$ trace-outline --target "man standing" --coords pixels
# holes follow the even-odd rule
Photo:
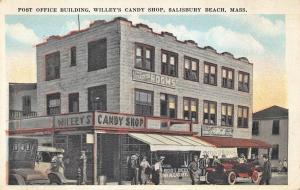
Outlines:
[[[199,176],[199,172],[198,157],[199,156],[195,155],[194,154],[193,159],[190,163],[188,167],[189,174],[192,182],[192,185],[195,185],[195,178],[198,178]]]
[[[159,185],[160,183],[160,175],[162,172],[162,164],[165,158],[164,156],[161,156],[159,159],[154,165],[152,176],[152,181],[155,185]]]
[[[262,178],[260,182],[260,186],[261,185],[265,184],[268,185],[270,184],[271,174],[271,164],[268,158],[268,155],[263,155],[264,164],[263,165],[263,169]]]

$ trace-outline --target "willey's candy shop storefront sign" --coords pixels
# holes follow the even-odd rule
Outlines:
[[[95,112],[95,126],[102,127],[107,127],[126,128],[144,128],[145,120],[144,122],[144,117],[135,116],[123,114],[105,113]]]
[[[81,113],[77,114],[71,114],[56,116],[54,117],[55,125],[56,128],[67,127],[77,127],[92,126],[92,113]]]
[[[141,82],[148,83],[161,86],[172,88],[175,88],[176,84],[176,79],[172,77],[161,75],[155,73],[138,70],[135,70],[135,68],[132,72],[132,80]]]

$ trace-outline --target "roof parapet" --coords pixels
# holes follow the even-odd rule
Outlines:
[[[250,63],[248,59],[245,57],[241,57],[236,59],[238,59],[238,60],[246,63]]]
[[[145,31],[152,32],[153,32],[152,27],[151,29],[148,25],[140,23],[135,25],[137,26],[135,27],[137,27]]]
[[[228,52],[222,52],[221,55],[231,58],[233,58],[234,60],[234,58],[233,54],[232,54]]]
[[[210,51],[214,53],[218,53],[217,52],[213,47],[209,46],[205,46],[203,49]]]
[[[88,26],[91,28],[96,27],[105,23],[107,22],[104,20],[97,20],[93,22]]]
[[[162,36],[172,38],[170,39],[177,40],[177,38],[173,35],[174,34],[169,32],[163,31],[161,33]]]
[[[195,41],[191,40],[185,40],[184,43],[186,43],[188,45],[196,46],[197,48],[198,45]]]

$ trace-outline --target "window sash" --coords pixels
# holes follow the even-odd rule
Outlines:
[[[192,122],[197,122],[198,120],[198,101],[197,99],[184,97],[183,100],[184,104],[183,102],[183,108],[184,106],[183,111],[184,119],[192,120]]]
[[[165,94],[162,93],[161,95],[160,102],[161,116],[164,116],[172,118],[176,118],[177,116],[177,97],[175,95]]]
[[[164,50],[161,53],[161,74],[176,77],[178,76],[178,56],[177,54],[172,52],[168,52]]]
[[[248,128],[249,118],[249,108],[247,107],[239,106],[238,109],[238,127],[241,128]]]
[[[217,103],[215,102],[208,101],[204,101],[204,110],[203,123],[205,124],[216,125],[217,123]]]

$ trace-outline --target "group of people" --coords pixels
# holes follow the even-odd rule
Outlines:
[[[140,161],[139,162],[140,155],[136,154],[129,156],[127,162],[129,180],[131,181],[131,185],[136,185],[140,184],[141,185],[145,185],[151,181],[152,183],[156,185],[160,184],[160,179],[162,171],[162,164],[165,158],[164,156],[160,156],[156,163],[155,164],[151,166],[148,161],[146,156],[142,156],[142,160]]]
[[[208,155],[204,155],[203,158],[199,159],[198,155],[194,155],[193,158],[193,160],[189,163],[188,168],[189,173],[192,183],[192,185],[195,185],[197,179],[198,181],[200,180],[200,176],[204,176],[206,172],[206,168],[210,166],[210,161],[208,157]],[[216,157],[214,157],[212,165],[218,163],[218,158]]]
[[[287,160],[285,157],[282,162],[282,160],[277,161],[279,162],[278,173],[287,172],[288,168],[287,170],[288,163],[287,165]]]

